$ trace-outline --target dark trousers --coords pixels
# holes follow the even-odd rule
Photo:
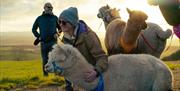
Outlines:
[[[48,72],[46,72],[44,68],[48,61],[48,53],[52,50],[52,46],[57,43],[55,42],[51,41],[53,42],[49,42],[47,43],[41,42],[41,53],[42,61],[42,65],[43,69],[42,67],[44,76],[48,76]]]
[[[65,86],[65,91],[73,91],[73,88],[71,82],[66,79],[65,78],[66,88]]]

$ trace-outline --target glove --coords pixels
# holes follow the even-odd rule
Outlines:
[[[97,77],[97,72],[93,69],[90,70],[86,72],[85,73],[85,80],[86,82],[90,82],[94,81]]]
[[[37,38],[36,39],[33,44],[36,46],[39,44],[40,40],[41,39]]]

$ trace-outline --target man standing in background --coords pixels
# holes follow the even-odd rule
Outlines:
[[[54,15],[52,11],[53,9],[52,4],[48,2],[49,3],[45,3],[44,7],[44,11],[43,11],[42,15],[38,16],[34,23],[32,28],[32,32],[36,38],[35,43],[34,41],[34,45],[37,45],[40,41],[41,43],[41,52],[43,68],[43,72],[44,76],[48,76],[48,74],[49,73],[45,72],[44,67],[48,60],[48,53],[52,50],[52,46],[57,43],[57,29],[58,29],[60,33],[60,27],[58,23],[58,19],[57,16]],[[39,33],[37,30],[39,27]]]

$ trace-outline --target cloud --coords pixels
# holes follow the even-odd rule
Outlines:
[[[98,31],[98,28],[102,20],[98,19],[97,17],[98,9],[102,6],[109,4],[112,8],[116,7],[116,8],[120,9],[120,15],[122,15],[122,18],[126,20],[128,19],[128,14],[125,14],[126,13],[125,7],[129,6],[130,7],[134,8],[133,5],[133,4],[138,4],[136,3],[127,3],[130,2],[137,2],[133,0],[1,0],[0,3],[0,26],[4,28],[1,29],[1,31],[11,31],[16,29],[20,31],[24,31],[27,30],[31,31],[32,24],[33,24],[36,18],[37,17],[42,14],[43,10],[43,7],[46,2],[51,2],[54,8],[53,11],[55,15],[59,16],[59,15],[63,10],[68,8],[69,7],[73,6],[78,8],[79,14],[80,19],[83,19],[93,30]],[[153,14],[150,12],[151,17],[147,18],[150,20],[154,21]],[[145,10],[145,6],[142,8],[142,5],[137,6],[138,5],[134,5],[135,6],[138,8]],[[150,9],[146,10],[147,11],[148,11],[151,9],[154,13],[155,8],[154,10],[151,6]],[[160,19],[157,22],[161,21],[163,19]],[[157,21],[157,17],[155,15],[155,17]],[[160,15],[161,18],[163,18],[161,15]],[[156,7],[156,11],[158,10]]]
[[[42,11],[43,11],[43,7],[46,2],[51,2],[54,8],[53,11],[55,15],[59,16],[60,12],[61,12],[65,9],[71,6],[79,7],[78,8],[81,16],[85,15],[87,16],[83,19],[91,18],[92,17],[93,9],[96,7],[92,6],[93,2],[97,2],[99,0],[75,0],[77,1],[73,0],[2,0],[0,4],[1,5],[0,10],[0,20],[1,24],[0,24],[2,32],[3,31],[13,31],[16,29],[19,31],[23,30],[32,29],[30,28],[37,16],[41,15]],[[91,12],[86,13],[87,9],[91,10],[89,11]]]

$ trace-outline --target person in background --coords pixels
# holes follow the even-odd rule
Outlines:
[[[63,43],[72,45],[77,48],[86,59],[88,62],[94,66],[94,70],[89,70],[89,71],[84,73],[85,77],[84,79],[88,82],[91,82],[96,79],[96,77],[100,75],[102,72],[106,71],[106,70],[108,66],[108,59],[106,54],[102,48],[100,41],[98,37],[95,32],[93,32],[83,20],[79,20],[78,11],[76,7],[68,7],[70,8],[66,9],[60,14],[59,19],[59,23],[63,33],[64,33],[64,35],[62,41]],[[68,89],[69,85],[71,85],[72,84],[67,84],[66,89],[66,91],[71,91],[69,90]],[[71,83],[69,82],[66,80],[67,83]]]
[[[43,72],[44,76],[48,76],[48,74],[44,69],[44,67],[48,60],[48,53],[52,50],[52,46],[57,43],[57,33],[57,29],[59,30],[58,32],[62,32],[60,30],[60,27],[58,23],[58,17],[54,15],[52,11],[53,9],[52,4],[48,2],[49,3],[45,3],[44,7],[44,11],[43,11],[42,15],[38,16],[34,23],[32,28],[32,32],[36,38],[35,43],[34,41],[34,45],[38,45],[39,41],[41,44],[41,52],[43,68]],[[37,30],[39,27],[39,33]]]
[[[151,5],[159,5],[159,8],[163,16],[169,25],[173,26],[173,30],[175,35],[180,39],[180,0],[148,0],[148,3]]]

